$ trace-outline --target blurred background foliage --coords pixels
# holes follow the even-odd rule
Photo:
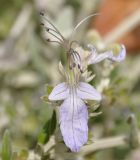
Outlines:
[[[98,65],[89,67],[97,75],[91,83],[103,94],[103,100],[100,106],[96,111],[102,111],[102,114],[96,117],[90,117],[89,122],[90,129],[89,138],[89,144],[97,139],[104,137],[115,136],[123,134],[128,134],[132,130],[131,125],[127,124],[127,119],[133,112],[137,120],[138,127],[140,127],[140,41],[140,20],[135,17],[140,17],[139,4],[139,0],[130,1],[120,0],[114,2],[113,0],[88,0],[84,1],[76,0],[31,0],[33,1],[10,0],[6,1],[0,0],[0,134],[1,160],[10,160],[12,155],[12,159],[19,160],[28,159],[33,160],[40,158],[31,154],[33,150],[40,155],[37,143],[38,140],[45,143],[44,138],[44,133],[52,134],[54,131],[53,127],[48,129],[47,127],[53,123],[55,127],[53,108],[54,110],[54,106],[46,103],[41,98],[47,91],[44,84],[55,85],[62,80],[58,70],[58,63],[61,59],[62,63],[66,63],[66,56],[63,50],[60,46],[52,44],[51,45],[46,42],[47,36],[40,25],[41,19],[39,12],[43,11],[61,31],[64,36],[68,38],[75,25],[82,19],[88,15],[94,13],[101,13],[101,16],[95,16],[81,26],[75,35],[74,39],[78,40],[85,48],[88,43],[94,43],[99,52],[108,46],[108,44],[117,42],[125,44],[127,49],[127,56],[125,62],[118,64],[113,64],[107,61]],[[104,150],[89,154],[83,159],[88,160],[140,160],[140,148],[133,149],[129,146],[125,146]],[[115,37],[115,32],[124,30],[121,36]],[[44,156],[44,159],[54,159],[48,154]],[[91,107],[90,112],[95,111]],[[135,18],[134,22],[131,20]],[[119,25],[124,23],[124,25]]]

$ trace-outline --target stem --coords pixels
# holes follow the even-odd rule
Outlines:
[[[81,150],[79,154],[83,156],[87,155],[96,151],[102,150],[115,147],[128,145],[128,140],[127,142],[128,137],[123,135],[119,136],[113,137],[108,138],[105,138],[98,140],[91,144],[83,147]],[[140,132],[139,134],[139,142],[140,140]]]

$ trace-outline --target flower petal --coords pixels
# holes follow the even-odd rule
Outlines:
[[[112,61],[119,62],[120,62],[124,60],[126,56],[126,50],[124,45],[119,46],[121,47],[121,50],[118,56],[113,56],[108,59],[111,59]]]
[[[109,51],[99,54],[96,54],[98,55],[90,60],[91,61],[91,65],[92,64],[98,63],[104,60],[105,59],[109,58],[113,56],[113,53],[111,52],[107,52]]]
[[[121,50],[119,54],[117,55],[119,56],[114,56],[112,51],[107,51],[103,53],[97,54],[94,49],[94,46],[88,45],[88,46],[91,50],[91,56],[88,62],[88,64],[93,64],[98,63],[104,60],[105,59],[109,59],[115,62],[120,62],[125,59],[126,54],[126,50],[124,45],[120,45]]]
[[[60,127],[63,137],[65,143],[67,147],[69,147],[73,152],[77,152],[80,150],[81,146],[87,142],[88,136],[88,125],[87,127],[88,119],[88,115],[87,108],[83,101],[75,96],[71,95],[70,97],[65,100],[61,106],[60,111]]]
[[[48,98],[50,100],[54,101],[58,100],[62,100],[66,99],[69,95],[69,89],[66,83],[63,82],[63,83],[58,84],[52,91]]]
[[[101,99],[102,98],[100,93],[93,87],[89,84],[88,83],[80,82],[78,87],[77,90],[77,96],[82,99],[93,100],[95,100],[100,101]]]

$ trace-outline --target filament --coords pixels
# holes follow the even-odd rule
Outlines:
[[[60,32],[51,22],[51,21],[44,16],[44,13],[41,12],[40,15],[52,26],[55,30],[55,32],[59,34],[64,41],[65,41],[65,39]]]
[[[58,34],[58,32],[55,30],[51,28],[47,27],[46,26],[46,31],[47,29],[48,33],[52,33],[48,31],[52,31],[59,35],[54,35],[56,36],[63,42],[65,41],[62,39],[61,38],[63,38]],[[60,39],[58,36],[61,37]]]
[[[46,38],[47,42],[52,42],[57,43],[62,46],[64,45],[61,43],[61,42],[53,40],[47,39]]]
[[[63,40],[56,36],[56,35],[49,31],[51,29],[46,27],[46,31],[57,39],[61,42],[63,43]]]
[[[72,39],[74,34],[77,29],[77,27],[78,29],[80,25],[88,19],[94,16],[99,15],[101,14],[96,13],[98,14],[92,14],[88,16],[83,19],[76,25],[71,34],[69,42],[71,42]]]

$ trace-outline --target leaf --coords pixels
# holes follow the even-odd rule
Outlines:
[[[46,94],[41,97],[40,97],[43,101],[48,102],[49,102],[48,95],[49,97],[49,95],[52,91],[53,87],[47,84],[45,86],[45,90]]]
[[[40,133],[38,137],[38,142],[42,144],[45,144],[46,134],[45,132],[44,134],[44,131]]]
[[[52,92],[53,86],[51,86],[47,84],[45,85],[46,89],[46,94],[48,95]]]
[[[12,159],[13,160],[27,160],[28,156],[28,151],[24,149],[22,149],[22,150],[17,153],[18,152],[13,152]]]
[[[42,100],[46,102],[49,102],[48,96],[45,95],[41,97]]]
[[[89,113],[91,114],[88,116],[92,117],[96,117],[102,114],[101,110],[100,112]]]
[[[1,154],[2,160],[11,160],[12,158],[12,149],[10,137],[9,132],[7,129],[4,134],[2,143]]]
[[[57,120],[56,119],[56,113],[54,109],[52,116],[45,124],[43,128],[43,130],[40,134],[38,138],[38,142],[41,142],[39,143],[44,144],[48,142],[50,137],[54,132],[56,127]]]
[[[88,103],[86,103],[89,108],[88,107],[89,111],[94,112],[92,111],[97,111],[98,110],[100,106],[100,102],[94,101],[85,101]]]

